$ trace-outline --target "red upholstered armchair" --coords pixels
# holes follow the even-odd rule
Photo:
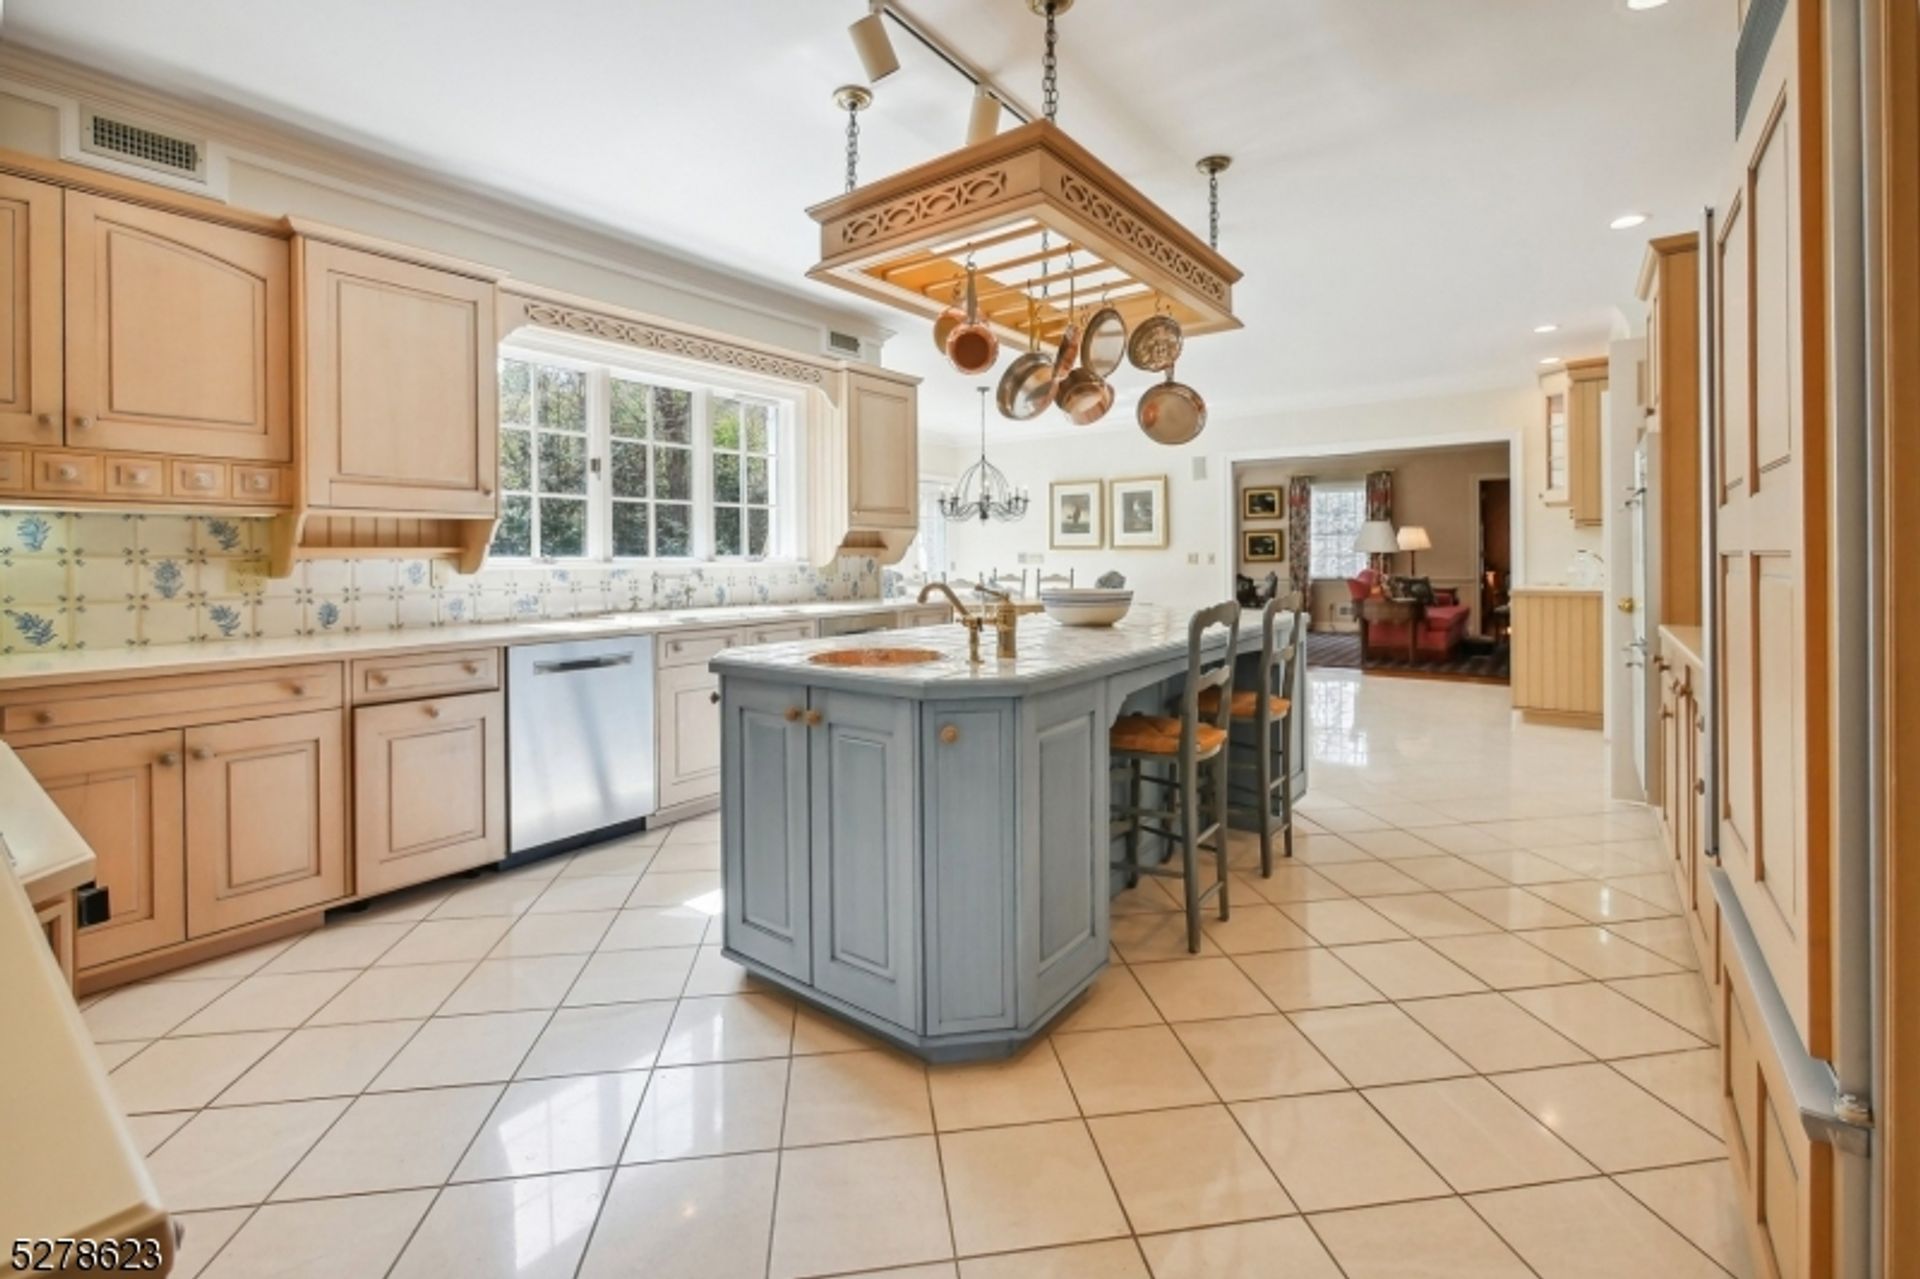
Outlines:
[[[1470,616],[1470,606],[1459,602],[1456,592],[1447,588],[1435,588],[1434,602],[1424,606],[1416,623],[1415,649],[1424,658],[1443,661],[1449,660],[1465,636]],[[1406,623],[1379,621],[1370,623],[1370,638],[1373,647],[1391,649],[1404,646],[1407,642]],[[1348,581],[1350,595],[1356,606],[1373,595],[1376,585],[1384,588],[1383,575],[1368,567]]]

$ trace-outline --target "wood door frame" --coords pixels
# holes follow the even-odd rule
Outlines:
[[[1475,638],[1488,638],[1491,634],[1491,623],[1480,605],[1484,587],[1485,557],[1485,486],[1490,483],[1500,483],[1508,486],[1506,515],[1508,551],[1507,588],[1510,596],[1513,583],[1513,545],[1514,541],[1513,476],[1509,473],[1476,473],[1468,477],[1475,514],[1475,558],[1476,572],[1473,587],[1473,618]]]
[[[1873,586],[1881,731],[1875,840],[1881,853],[1879,921],[1884,941],[1880,990],[1880,1062],[1875,1106],[1880,1173],[1879,1219],[1882,1274],[1904,1274],[1920,1269],[1920,1218],[1895,1206],[1920,1203],[1920,1020],[1901,1014],[1920,991],[1920,866],[1920,796],[1898,784],[1902,765],[1920,753],[1920,596],[1911,586],[1912,575],[1920,569],[1920,516],[1912,497],[1920,478],[1920,4],[1913,0],[1877,0],[1872,15],[1881,59],[1877,101],[1869,104],[1879,122],[1878,138],[1869,137],[1880,179],[1875,216],[1882,291],[1876,305],[1882,336],[1878,391],[1881,409],[1872,425],[1879,462],[1874,534],[1880,561]]]

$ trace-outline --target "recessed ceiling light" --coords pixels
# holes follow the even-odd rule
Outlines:
[[[1536,326],[1533,330],[1534,333],[1543,335],[1558,332],[1559,326],[1554,323],[1546,323]]]
[[[1642,225],[1648,221],[1648,215],[1636,212],[1622,215],[1612,220],[1609,228],[1615,230],[1628,230]]]
[[[1643,11],[1661,7],[1666,4],[1669,0],[1627,0],[1627,6],[1630,10]]]
[[[1551,366],[1562,362],[1562,357],[1552,356],[1539,359],[1539,364],[1543,366]]]

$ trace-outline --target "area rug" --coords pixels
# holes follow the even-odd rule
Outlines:
[[[1450,661],[1423,660],[1410,663],[1403,658],[1379,653],[1364,663],[1361,658],[1360,638],[1357,632],[1313,631],[1308,634],[1308,662],[1310,667],[1360,669],[1372,674],[1417,678],[1440,678],[1504,684],[1509,682],[1509,650],[1506,646],[1490,651],[1462,646]]]

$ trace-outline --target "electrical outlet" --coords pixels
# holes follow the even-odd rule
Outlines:
[[[1187,562],[1191,565],[1197,566],[1200,562],[1199,557],[1199,553],[1195,552],[1189,552],[1187,558]]]
[[[1207,555],[1207,565],[1217,565],[1217,553],[1209,552]]]

